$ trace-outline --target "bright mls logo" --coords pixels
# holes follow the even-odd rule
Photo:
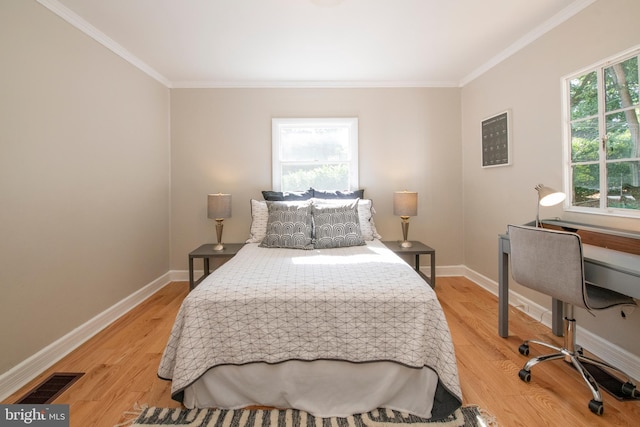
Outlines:
[[[5,405],[0,405],[0,427],[21,426],[56,427],[69,427],[69,405]]]

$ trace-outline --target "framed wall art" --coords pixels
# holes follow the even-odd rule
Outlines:
[[[482,167],[485,168],[501,166],[507,166],[511,164],[511,142],[510,119],[510,111],[508,110],[488,118],[482,120]]]

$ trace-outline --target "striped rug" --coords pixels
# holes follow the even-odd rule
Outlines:
[[[441,427],[484,427],[495,424],[492,418],[475,406],[463,406],[446,419],[434,421],[403,413],[386,409],[380,409],[363,414],[359,414],[343,418],[338,417],[328,418],[316,417],[306,412],[292,409],[281,410],[247,409],[230,410],[214,409],[200,409],[158,408],[154,407],[144,408],[141,413],[131,426],[136,427],[171,426],[196,427],[400,427],[408,425],[412,427],[428,426]]]

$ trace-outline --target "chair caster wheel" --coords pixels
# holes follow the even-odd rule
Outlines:
[[[518,374],[520,379],[525,382],[529,383],[531,379],[531,375],[530,372],[524,369],[521,369]]]
[[[600,416],[602,415],[604,410],[603,403],[592,399],[589,403],[588,407],[593,413]]]
[[[640,398],[640,393],[637,389],[635,385],[630,382],[625,382],[621,387],[621,393],[626,396],[628,397],[635,398]]]
[[[518,350],[521,355],[528,356],[529,354],[529,345],[527,344],[521,344],[518,349]]]

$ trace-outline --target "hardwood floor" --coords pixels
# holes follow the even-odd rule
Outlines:
[[[500,426],[640,426],[640,401],[620,402],[603,392],[605,412],[601,418],[593,414],[586,407],[592,396],[578,375],[565,367],[562,361],[536,365],[531,383],[527,384],[519,380],[517,373],[527,359],[516,351],[523,337],[561,342],[547,328],[512,308],[510,314],[510,338],[504,339],[497,335],[497,298],[468,280],[460,277],[439,277],[437,292],[450,326],[457,356],[464,403],[478,405],[494,415]],[[107,427],[126,421],[125,412],[132,410],[135,403],[153,406],[176,407],[181,406],[170,398],[170,383],[157,378],[156,372],[161,355],[179,306],[188,290],[188,282],[177,282],[169,285],[77,349],[2,403],[12,403],[53,372],[85,372],[84,376],[53,402],[70,404],[71,427]],[[532,347],[532,356],[538,350]]]
[[[466,279],[460,277],[438,278],[437,293],[450,326],[457,357],[464,404],[477,404],[494,415],[501,426],[640,426],[640,401],[619,402],[603,390],[604,415],[600,417],[590,412],[587,406],[592,396],[579,374],[566,367],[563,361],[546,362],[533,368],[531,382],[527,384],[519,380],[518,373],[528,358],[520,355],[517,349],[524,339],[536,339],[562,344],[561,338],[554,336],[548,328],[514,308],[510,308],[510,337],[500,338],[497,332],[497,298]],[[531,356],[547,352],[531,346]]]

